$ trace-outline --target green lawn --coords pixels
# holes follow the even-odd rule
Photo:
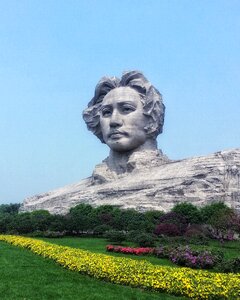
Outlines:
[[[73,247],[75,248],[79,248],[92,251],[92,252],[108,254],[109,255],[120,257],[131,257],[132,259],[139,260],[147,260],[153,264],[166,265],[174,267],[178,267],[170,261],[166,259],[161,259],[151,256],[144,256],[128,255],[119,253],[107,252],[106,249],[106,245],[110,244],[109,242],[102,238],[93,238],[81,237],[83,238],[75,237],[65,237],[63,238],[41,238],[42,240],[60,245]],[[131,244],[124,244],[129,246]]]
[[[223,251],[224,255],[225,258],[228,259],[234,258],[240,256],[240,241],[231,241],[225,242],[222,244],[218,241],[212,240],[214,241],[210,241],[209,246],[194,246],[198,249],[204,249],[215,250],[219,250]]]
[[[0,300],[16,300],[20,299],[31,300],[42,300],[49,299],[54,300],[67,299],[106,300],[146,300],[148,299],[175,300],[187,299],[183,297],[177,297],[161,293],[149,292],[134,288],[111,284],[106,282],[100,281],[78,273],[70,271],[58,265],[53,261],[36,255],[28,250],[13,246],[0,241]],[[55,240],[55,243],[84,248],[98,249],[98,252],[102,252],[102,248],[105,242],[103,240],[87,239],[64,238]],[[83,247],[83,240],[86,245]],[[49,242],[54,240],[47,239]]]

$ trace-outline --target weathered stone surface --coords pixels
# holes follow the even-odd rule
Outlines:
[[[31,211],[39,209],[45,209],[53,213],[66,214],[70,208],[80,203],[86,203],[96,206],[105,204],[118,205],[123,208],[134,208],[141,211],[156,209],[165,211],[169,211],[177,202],[187,201],[199,206],[221,200],[231,207],[240,210],[240,148],[235,149],[217,152],[211,155],[207,156],[189,158],[177,161],[170,161],[158,151],[152,151],[146,152],[142,157],[130,157],[126,166],[126,172],[115,173],[111,173],[107,166],[106,159],[102,164],[97,166],[92,176],[75,184],[69,185],[44,194],[40,194],[26,199],[21,208],[22,211]]]

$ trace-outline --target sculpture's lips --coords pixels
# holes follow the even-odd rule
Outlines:
[[[116,139],[120,138],[126,135],[126,133],[125,132],[117,131],[112,131],[108,136],[109,138]]]

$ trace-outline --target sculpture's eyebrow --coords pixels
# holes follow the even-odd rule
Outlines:
[[[101,106],[100,110],[104,109],[105,108],[111,108],[113,106],[110,104],[105,104]]]
[[[127,104],[135,107],[137,106],[135,102],[130,99],[128,100],[122,100],[121,102],[121,100],[118,102],[116,104],[121,106]],[[105,104],[101,105],[100,111],[101,110],[105,108],[110,108],[114,105],[111,103],[107,104]]]
[[[120,102],[117,103],[119,104],[130,104],[136,106],[136,103],[133,101],[129,99],[130,100],[124,100]]]

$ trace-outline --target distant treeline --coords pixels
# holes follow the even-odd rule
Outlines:
[[[108,205],[103,205],[95,208],[87,204],[80,204],[70,209],[69,213],[65,215],[54,215],[45,210],[38,210],[31,212],[18,213],[20,204],[8,204],[0,205],[0,233],[13,234],[31,234],[48,236],[77,235],[86,234],[101,235],[107,232],[116,231],[125,233],[134,232],[142,233],[160,236],[180,236],[184,235],[195,236],[199,236],[206,235],[206,228],[208,228],[207,232],[214,238],[223,239],[231,239],[235,234],[240,232],[240,218],[238,214],[221,202],[212,203],[203,207],[199,208],[189,203],[184,202],[174,206],[170,212],[155,211],[139,212],[133,209],[120,209],[119,207]]]

